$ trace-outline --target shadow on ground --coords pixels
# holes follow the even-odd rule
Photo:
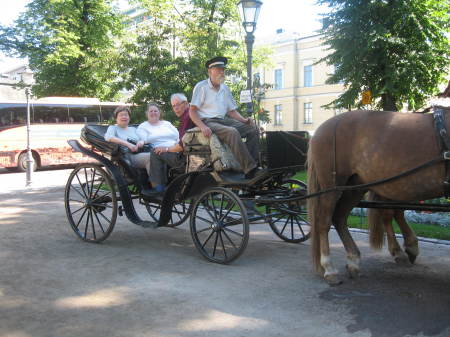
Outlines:
[[[450,307],[450,266],[444,264],[432,267],[444,268],[447,272],[438,274],[433,272],[432,268],[420,264],[409,267],[398,266],[389,262],[381,265],[375,264],[374,268],[366,272],[360,279],[346,282],[340,286],[328,288],[319,295],[321,299],[347,308],[349,314],[353,316],[353,322],[347,326],[348,332],[352,333],[360,331],[369,330],[372,337],[399,337],[415,335],[431,336],[440,334],[450,327],[449,311]]]

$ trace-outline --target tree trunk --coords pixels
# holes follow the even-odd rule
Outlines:
[[[383,111],[398,111],[395,100],[393,96],[389,94],[383,94],[381,95],[382,103],[382,107]]]

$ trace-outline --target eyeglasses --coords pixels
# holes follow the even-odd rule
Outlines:
[[[175,103],[177,104],[172,104],[172,108],[176,108],[180,106],[186,102],[184,100],[183,102]]]

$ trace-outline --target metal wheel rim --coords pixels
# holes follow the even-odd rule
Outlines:
[[[191,213],[190,222],[191,235],[195,245],[200,254],[208,260],[214,262],[224,264],[230,263],[239,257],[244,251],[248,243],[249,235],[249,227],[246,209],[241,200],[231,191],[220,187],[216,187],[203,192],[196,200]]]
[[[70,174],[65,190],[65,204],[66,214],[71,227],[77,236],[81,239],[88,242],[100,242],[104,240],[111,234],[117,219],[117,202],[116,191],[112,182],[108,174],[98,165],[84,164],[76,167]]]
[[[299,211],[294,208],[298,206],[293,206],[288,203],[282,203],[275,206],[267,206],[266,212],[269,216],[269,225],[275,234],[284,241],[292,243],[299,243],[308,240],[310,236],[310,227],[309,222],[306,217],[307,215],[306,208],[300,206]],[[294,179],[288,179],[283,182],[283,185],[290,184],[294,184],[306,189],[306,184],[301,181]]]

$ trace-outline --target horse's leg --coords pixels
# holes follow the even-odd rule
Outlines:
[[[338,234],[343,243],[347,253],[347,263],[346,267],[350,278],[357,278],[359,274],[360,252],[348,229],[347,219],[352,209],[362,198],[365,192],[344,192],[335,209],[333,216],[333,223]]]
[[[395,215],[399,212],[403,214],[403,210],[393,210],[383,209],[378,211],[384,226],[388,243],[388,249],[390,253],[394,258],[395,262],[399,264],[404,264],[409,263],[408,258],[404,251],[401,248],[397,240],[393,227],[393,220]]]
[[[410,262],[413,263],[415,262],[416,258],[419,254],[418,240],[417,237],[406,221],[404,217],[404,211],[395,211],[394,217],[399,226],[403,236],[404,240],[404,245],[405,251],[408,256]]]
[[[324,272],[323,276],[327,283],[331,285],[337,285],[342,283],[342,281],[338,276],[338,271],[334,267],[331,261],[330,255],[329,238],[329,232],[331,227],[332,221],[332,215],[335,208],[337,196],[330,195],[320,198],[320,212],[322,216],[322,222],[320,223],[320,227],[318,231],[318,235],[320,243],[320,264]]]

